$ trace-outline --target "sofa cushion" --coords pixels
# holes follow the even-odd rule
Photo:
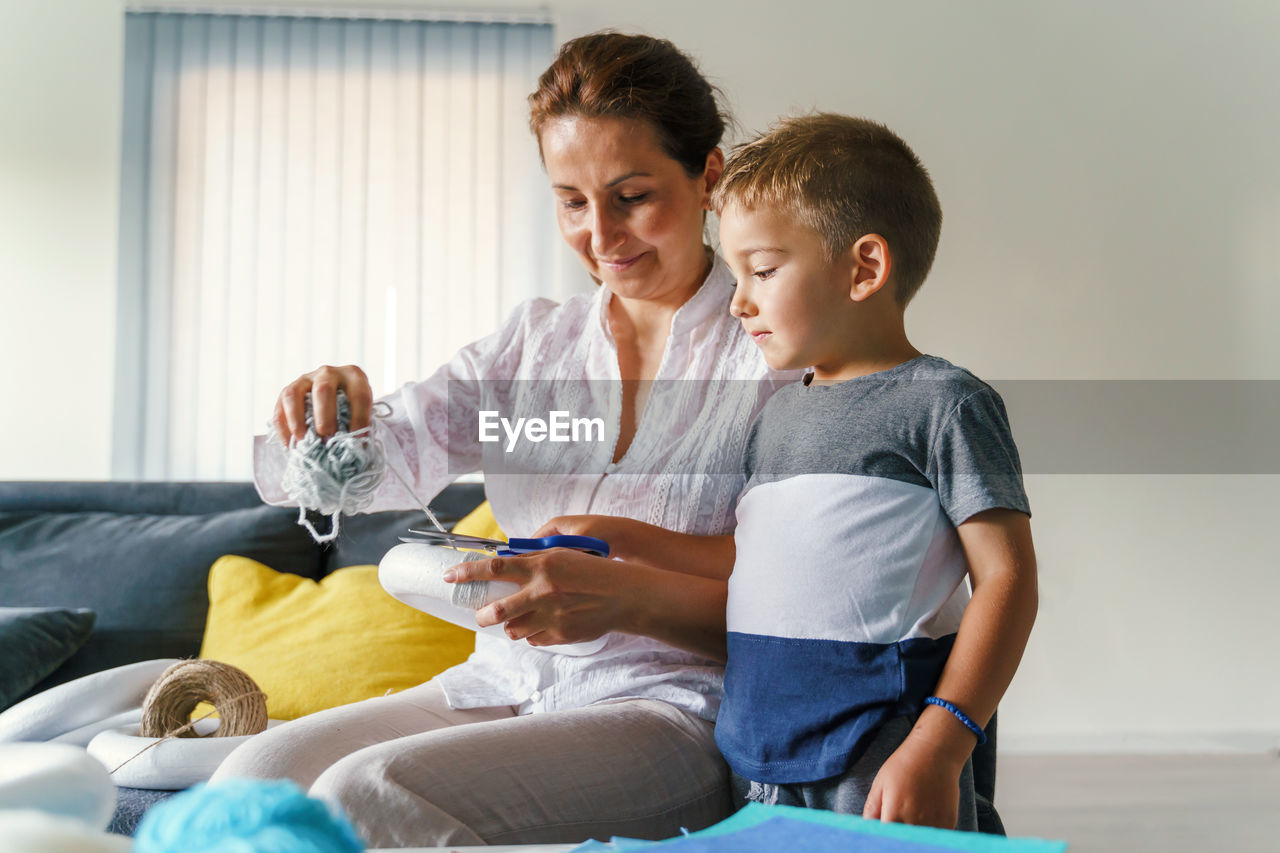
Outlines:
[[[288,720],[331,707],[381,696],[424,683],[437,673],[466,659],[475,646],[475,633],[424,614],[390,597],[379,583],[376,565],[340,568],[317,583],[295,575],[278,573],[258,562],[237,556],[217,560],[209,574],[210,611],[200,657],[232,664],[248,673],[267,695],[268,716],[273,719]]]
[[[13,605],[93,609],[98,618],[88,642],[36,690],[86,674],[140,660],[194,656],[199,650],[208,605],[207,580],[210,566],[221,556],[232,553],[267,562],[281,569],[313,578],[320,575],[320,553],[304,531],[293,523],[297,511],[262,506],[254,508],[187,516],[88,512],[72,513],[0,512],[0,601]]]
[[[107,828],[108,833],[123,836],[132,836],[147,811],[157,803],[175,796],[178,791],[142,789],[120,786],[117,790],[117,799],[115,812]]]
[[[55,608],[0,607],[0,690],[0,710],[7,708],[36,684],[50,674],[85,643],[93,627],[95,614],[87,609],[72,610]]]

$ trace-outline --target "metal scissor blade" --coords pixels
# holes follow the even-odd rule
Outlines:
[[[421,537],[411,537],[401,536],[398,540],[403,543],[416,544],[424,544],[454,549],[460,553],[479,550],[495,554],[498,550],[497,546],[488,546],[471,543],[459,542],[445,538],[428,539]]]
[[[505,546],[506,542],[479,537],[436,531],[415,529],[411,528],[408,533],[414,534],[414,538],[400,537],[402,541],[417,543],[435,544],[458,549],[468,548],[495,551]]]
[[[410,544],[425,544],[442,548],[452,548],[459,553],[467,551],[487,551],[493,554],[498,548],[479,546],[462,542],[456,542],[452,539],[439,538],[431,539],[423,537],[398,537],[401,541]]]
[[[450,532],[440,532],[410,528],[409,533],[428,539],[464,542],[479,545],[490,545],[497,546],[506,545],[504,541],[500,540]]]

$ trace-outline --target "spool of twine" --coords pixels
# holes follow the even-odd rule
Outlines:
[[[202,701],[211,704],[220,716],[220,725],[208,737],[230,737],[256,734],[266,729],[268,720],[265,694],[247,673],[234,666],[214,660],[182,660],[170,666],[152,686],[144,699],[140,730],[141,736],[160,738],[183,737],[201,737],[190,718],[192,712]]]

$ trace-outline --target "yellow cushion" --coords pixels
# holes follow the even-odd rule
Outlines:
[[[245,670],[265,691],[271,719],[292,719],[323,709],[399,691],[423,683],[441,671],[466,659],[474,648],[474,632],[439,620],[391,598],[378,583],[376,566],[356,566],[335,571],[320,582],[274,570],[244,557],[224,556],[213,564],[209,578],[210,608],[200,657],[226,662]],[[192,713],[199,717],[207,708]]]
[[[507,537],[500,528],[493,514],[490,504],[487,500],[462,519],[452,528],[453,532],[463,535],[474,536],[507,541]]]

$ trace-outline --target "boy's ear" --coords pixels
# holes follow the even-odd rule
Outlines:
[[[850,297],[854,302],[862,302],[881,290],[887,284],[892,265],[892,258],[887,241],[881,235],[872,233],[860,238],[850,249],[853,264]]]
[[[703,188],[702,209],[711,210],[711,192],[723,173],[725,162],[722,150],[717,146],[708,154],[703,176],[704,183]]]

